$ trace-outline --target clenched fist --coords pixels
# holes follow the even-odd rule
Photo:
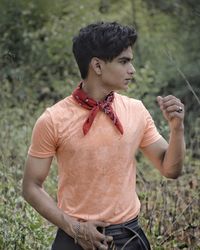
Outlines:
[[[158,96],[157,99],[159,106],[162,111],[165,118],[168,122],[171,129],[179,129],[183,128],[183,123],[185,111],[184,113],[184,105],[179,99],[172,95],[169,95],[165,97]]]

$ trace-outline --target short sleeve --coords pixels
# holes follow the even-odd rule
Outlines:
[[[51,117],[50,113],[46,110],[38,119],[33,129],[32,135],[31,144],[29,148],[28,154],[32,156],[40,158],[44,158],[52,156],[54,156],[56,152],[56,142],[57,140],[55,131]]]
[[[161,136],[158,131],[152,118],[149,112],[144,106],[142,103],[143,107],[143,111],[144,119],[145,124],[144,131],[142,139],[140,143],[140,147],[145,147],[155,142],[159,139],[161,138]]]

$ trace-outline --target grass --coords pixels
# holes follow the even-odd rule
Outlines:
[[[198,160],[193,162],[193,165],[186,163],[182,176],[175,180],[169,180],[161,176],[153,169],[143,163],[143,169],[145,166],[145,170],[140,171],[138,174],[138,191],[140,198],[142,201],[141,222],[148,233],[153,249],[159,250],[164,249],[168,250],[177,249],[199,249],[200,245],[199,238],[200,240],[199,221],[199,187],[197,184],[199,180],[198,178],[199,174],[199,164]]]
[[[176,180],[168,180],[160,176],[156,170],[143,158],[139,157],[137,180],[138,193],[142,203],[140,219],[142,225],[149,237],[153,250],[200,249],[199,210],[200,205],[199,192],[199,156],[200,144],[199,135],[200,130],[196,123],[187,153],[185,161],[185,165],[182,176]],[[25,160],[31,136],[32,127],[36,119],[42,112],[47,103],[36,105],[40,107],[35,112],[35,106],[29,103],[20,104],[12,107],[4,102],[0,111],[0,136],[1,140],[0,149],[0,232],[0,249],[3,250],[45,250],[49,249],[55,234],[56,228],[42,218],[25,202],[21,196],[21,185]],[[47,191],[54,197],[56,197],[56,189],[57,173],[55,164],[54,162],[50,175],[45,184]]]

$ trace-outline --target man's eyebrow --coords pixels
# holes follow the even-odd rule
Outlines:
[[[120,57],[119,56],[118,60],[123,60],[132,61],[133,59],[133,57],[129,57],[124,56]]]

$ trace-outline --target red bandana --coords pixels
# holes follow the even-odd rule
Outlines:
[[[83,126],[83,131],[84,135],[86,135],[91,127],[96,115],[99,110],[103,111],[105,114],[109,116],[109,117],[120,132],[122,135],[123,133],[123,128],[118,118],[111,105],[113,101],[114,97],[114,93],[112,92],[110,92],[103,101],[99,101],[97,102],[91,98],[88,97],[86,93],[82,90],[82,84],[81,82],[77,88],[76,88],[72,94],[72,95],[79,104],[80,105],[84,108],[90,110],[91,110],[88,117],[85,122]]]

